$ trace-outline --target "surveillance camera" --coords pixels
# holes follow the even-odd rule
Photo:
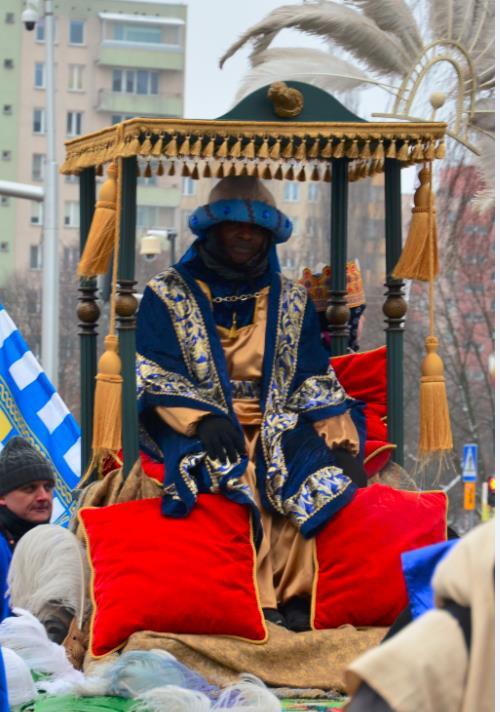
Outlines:
[[[25,26],[26,30],[33,31],[35,27],[36,23],[38,19],[38,14],[33,8],[27,7],[22,13],[21,17],[22,21]]]
[[[156,235],[151,232],[147,232],[149,233],[141,238],[140,255],[147,261],[152,261],[161,253],[161,249],[160,238]]]

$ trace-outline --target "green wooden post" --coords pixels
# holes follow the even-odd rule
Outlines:
[[[347,225],[348,201],[348,158],[332,159],[331,204],[331,227],[330,250],[330,261],[332,272],[332,279],[331,288],[326,315],[328,323],[328,328],[331,338],[331,355],[339,355],[347,352],[348,342],[348,322],[350,314],[346,299]]]
[[[94,399],[95,378],[97,367],[97,324],[100,314],[100,310],[97,303],[97,288],[96,279],[80,279],[79,292],[79,302],[77,313],[79,320],[80,358],[81,430],[82,434],[81,447],[81,470],[83,475],[90,463],[91,455]],[[94,168],[83,169],[79,178],[80,206],[80,255],[84,248],[90,228],[94,210],[96,193]]]
[[[385,229],[386,251],[386,300],[383,306],[386,322],[388,405],[388,438],[397,446],[392,459],[398,464],[404,467],[404,411],[403,352],[404,318],[407,308],[403,295],[403,281],[394,279],[390,276],[399,258],[402,248],[401,185],[401,169],[399,161],[395,159],[385,159]]]
[[[120,225],[120,240],[118,274],[118,291],[116,307],[123,381],[122,404],[122,426],[123,472],[127,477],[139,454],[135,367],[136,335],[135,333],[137,301],[134,295],[135,281],[135,244],[136,224],[137,162],[135,156],[121,160],[123,168]]]

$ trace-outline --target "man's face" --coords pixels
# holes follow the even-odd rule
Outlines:
[[[0,505],[4,505],[15,514],[19,517],[29,522],[36,524],[47,523],[50,519],[52,512],[53,491],[54,487],[53,483],[49,480],[38,480],[22,486],[0,497]]]
[[[244,265],[259,253],[264,247],[268,238],[268,231],[258,226],[246,223],[235,222],[228,221],[220,224],[218,230],[219,239],[222,244],[227,257],[236,265]]]

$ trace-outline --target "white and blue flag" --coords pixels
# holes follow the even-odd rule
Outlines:
[[[0,304],[0,451],[12,436],[20,435],[54,464],[56,475],[52,521],[64,525],[68,522],[73,499],[72,492],[80,479],[81,455],[80,428],[51,383],[2,304]]]

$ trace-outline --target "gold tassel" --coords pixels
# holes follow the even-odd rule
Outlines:
[[[351,143],[351,144],[348,149],[346,155],[349,159],[356,159],[359,157],[358,140],[357,138],[354,138]]]
[[[118,354],[118,336],[109,333],[104,339],[105,350],[99,359],[94,398],[93,431],[92,449],[93,453],[92,461],[87,471],[86,477],[96,466],[100,475],[103,461],[111,455],[116,455],[121,447],[122,416],[121,412],[122,392],[121,360]]]
[[[152,176],[152,172],[150,162],[149,160],[146,164],[146,166],[144,172],[144,177],[146,177],[148,178]]]
[[[429,220],[429,205],[433,205],[430,181],[431,173],[429,169],[424,167],[419,173],[419,179],[421,184],[415,192],[414,205],[407,239],[398,262],[391,275],[396,279],[417,279],[423,281],[430,281],[438,272],[437,237],[435,213],[434,205],[432,209],[432,213]]]
[[[408,161],[409,148],[408,145],[408,139],[405,139],[404,142],[397,153],[397,159],[400,161]]]
[[[274,175],[274,179],[277,180],[283,180],[283,171],[281,163],[280,163],[277,168]]]
[[[266,163],[262,176],[263,180],[271,180],[273,177],[269,163]]]
[[[170,140],[167,145],[165,151],[165,155],[170,158],[176,158],[178,154],[177,136],[175,134]]]
[[[269,146],[268,144],[269,140],[267,136],[266,135],[263,139],[262,143],[257,153],[258,158],[263,159],[265,159],[264,160],[269,158]]]
[[[230,157],[236,159],[240,157],[241,153],[241,139],[239,136],[238,138],[231,148],[229,152]]]
[[[164,175],[164,166],[162,161],[160,160],[159,160],[157,168],[156,175],[160,177]]]
[[[294,158],[298,161],[302,161],[305,159],[306,155],[306,145],[305,138],[304,140],[300,140],[298,145],[294,153]]]
[[[444,366],[442,360],[437,352],[439,341],[434,335],[426,338],[425,346],[427,354],[422,361],[420,385],[420,428],[419,449],[421,454],[424,458],[433,453],[443,454],[452,449],[453,443],[446,391],[446,385],[444,375]]]
[[[359,153],[360,157],[361,158],[366,160],[371,158],[371,155],[370,144],[369,140],[365,140],[363,144],[363,148],[361,150],[360,155]]]
[[[318,157],[319,153],[319,137],[317,137],[314,141],[311,147],[308,152],[308,156],[310,159],[314,159]]]
[[[168,171],[168,175],[170,176],[174,176],[176,173],[176,163],[175,161],[171,161],[170,166]]]
[[[191,173],[191,178],[194,180],[198,180],[200,176],[199,177],[199,172],[198,165],[199,164],[195,163]]]
[[[312,181],[318,181],[320,180],[320,176],[318,164],[314,164],[311,174],[310,179]]]
[[[202,155],[206,158],[210,158],[213,157],[214,153],[215,145],[215,141],[214,137],[210,137],[209,141],[202,151]]]
[[[183,141],[179,149],[178,150],[178,155],[181,156],[188,156],[190,153],[190,136],[186,136]]]
[[[425,160],[430,161],[434,160],[435,156],[435,152],[434,143],[431,139],[427,144],[424,153]]]
[[[124,149],[122,153],[123,157],[131,157],[137,155],[139,151],[141,146],[138,133],[136,136],[128,137],[128,141],[126,141]]]
[[[202,144],[202,140],[200,136],[197,136],[193,145],[191,148],[191,155],[196,157],[201,155]]]
[[[141,177],[141,166],[139,161],[137,161],[136,166],[136,177]]]
[[[295,174],[294,169],[292,165],[290,165],[287,170],[284,176],[285,180],[295,181]]]
[[[345,138],[342,138],[341,140],[335,147],[332,154],[333,158],[337,159],[339,158],[343,158],[345,154]],[[323,154],[322,152],[322,156],[324,157]]]
[[[157,157],[161,156],[162,151],[163,137],[163,131],[157,138],[151,152],[154,157]]]
[[[377,161],[375,160],[373,160],[369,162],[368,167],[368,175],[371,177],[376,173]]]
[[[152,149],[151,134],[148,132],[146,135],[144,142],[143,142],[139,152],[139,155],[144,156],[149,156],[151,153]]]
[[[373,158],[376,160],[383,160],[385,155],[384,148],[383,140],[381,139],[380,138],[373,154]]]
[[[217,149],[215,153],[216,157],[219,158],[225,158],[227,157],[228,149],[228,142],[227,138],[224,138],[224,139]]]
[[[332,173],[330,164],[327,164],[326,169],[324,174],[323,179],[325,182],[331,182],[332,178]]]
[[[83,277],[92,277],[99,274],[106,274],[109,268],[115,236],[116,222],[116,207],[117,193],[116,176],[117,170],[115,164],[111,163],[107,171],[107,178],[100,188],[99,195],[86,243],[78,267],[78,274]]]
[[[297,175],[297,177],[296,179],[301,182],[307,181],[306,180],[306,174],[304,165],[302,165]]]
[[[393,137],[391,141],[391,142],[386,154],[386,157],[391,159],[395,159],[397,155],[396,150],[396,141]]]
[[[277,138],[272,147],[270,151],[270,158],[274,160],[278,160],[281,156],[281,138]]]
[[[184,160],[181,172],[181,176],[184,177],[191,177],[190,170],[188,164]]]
[[[282,157],[286,159],[292,158],[293,154],[294,145],[294,141],[293,137],[288,140],[288,141],[286,145],[282,151]]]
[[[442,159],[445,157],[446,153],[445,144],[444,139],[440,139],[439,143],[435,152],[435,157],[438,159]]]
[[[328,159],[335,155],[332,148],[332,138],[328,138],[328,139],[320,154],[322,158]],[[342,138],[342,145],[344,140]],[[343,156],[343,151],[342,154]]]
[[[212,173],[210,165],[208,161],[205,164],[203,172],[203,177],[207,178],[211,178],[212,177]]]
[[[424,158],[424,153],[421,141],[422,140],[418,139],[416,144],[413,148],[411,155],[412,161],[417,162],[422,161]]]
[[[240,176],[247,177],[248,175],[247,165],[245,161],[242,165],[240,170],[238,174]]]
[[[247,143],[244,148],[243,151],[243,156],[248,159],[253,160],[255,157],[255,147],[254,140],[252,137]]]
[[[236,166],[235,162],[232,162],[229,169],[227,173],[227,175],[231,177],[235,177],[237,175]]]
[[[216,177],[220,179],[224,178],[225,176],[225,165],[222,161],[221,163],[219,163],[216,173]]]

